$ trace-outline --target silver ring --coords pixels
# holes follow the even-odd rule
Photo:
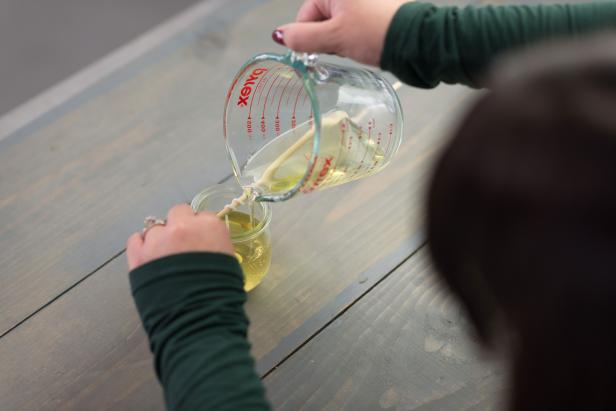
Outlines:
[[[153,216],[149,216],[145,218],[144,223],[144,227],[141,234],[143,239],[145,236],[148,230],[155,226],[164,226],[166,225],[166,221],[165,219],[161,219]]]

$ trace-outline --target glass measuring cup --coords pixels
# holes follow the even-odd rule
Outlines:
[[[392,86],[380,75],[364,68],[346,67],[318,61],[318,56],[290,52],[285,55],[261,53],[251,59],[239,70],[228,92],[225,105],[223,129],[227,151],[236,177],[242,186],[250,186],[257,201],[284,201],[299,192],[306,193],[366,177],[383,169],[391,160],[401,144],[403,119],[399,100]]]
[[[229,230],[236,257],[241,265],[244,276],[244,288],[247,292],[259,285],[269,270],[271,261],[271,241],[269,225],[271,218],[271,210],[269,204],[252,202],[253,203],[241,205],[227,215],[225,220]],[[206,211],[217,212],[233,199],[242,194],[242,188],[235,186],[221,185],[210,186],[192,198],[191,206],[195,212]]]

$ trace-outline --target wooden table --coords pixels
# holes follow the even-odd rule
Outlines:
[[[21,111],[0,120],[0,396],[3,410],[74,409],[162,410],[162,394],[154,374],[147,342],[130,295],[124,251],[126,237],[140,228],[145,215],[163,215],[170,205],[189,201],[201,188],[229,178],[231,169],[225,157],[221,126],[222,103],[228,86],[238,67],[250,56],[261,51],[283,51],[268,39],[273,27],[294,17],[300,0],[210,0],[58,88]],[[378,176],[273,206],[273,266],[263,284],[250,294],[246,309],[251,319],[250,340],[271,401],[276,409],[292,410],[459,409],[491,409],[500,405],[503,371],[482,361],[466,334],[468,327],[458,308],[432,271],[423,235],[423,193],[431,165],[471,93],[463,87],[441,87],[427,92],[405,87],[399,92],[405,111],[406,140],[393,164]]]

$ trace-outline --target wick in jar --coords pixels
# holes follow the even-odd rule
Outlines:
[[[244,191],[242,195],[234,199],[228,204],[223,207],[216,215],[220,218],[228,219],[228,214],[231,212],[236,210],[239,206],[244,204],[248,199],[252,203],[254,203],[254,198],[257,196],[255,191],[252,187],[248,186],[244,187]]]

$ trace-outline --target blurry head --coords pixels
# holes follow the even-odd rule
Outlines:
[[[503,349],[512,360],[513,372],[512,408],[517,409],[616,409],[616,400],[611,398],[616,389],[616,279],[616,52],[600,53],[601,40],[577,49],[569,45],[565,54],[579,57],[547,60],[544,65],[534,52],[530,57],[518,57],[518,69],[526,62],[529,70],[503,70],[493,89],[475,105],[439,161],[431,183],[428,201],[428,233],[431,251],[436,267],[462,301],[484,345]],[[553,55],[563,56],[563,49],[556,47]]]

